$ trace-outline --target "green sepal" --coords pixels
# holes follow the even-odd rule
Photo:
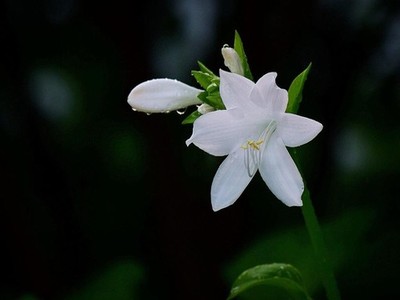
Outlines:
[[[186,124],[190,124],[194,123],[195,120],[202,115],[201,113],[196,110],[196,111],[193,112],[182,121],[183,126],[184,125]]]
[[[192,70],[191,73],[195,78],[196,80],[203,89],[207,89],[210,84],[211,86],[213,77],[210,75],[201,71],[198,71]]]
[[[201,101],[210,105],[211,104],[207,103],[208,102],[207,98],[208,94],[207,91],[202,91],[204,92],[200,92],[197,96]]]
[[[197,97],[204,103],[208,104],[208,105],[212,106],[212,104],[210,100],[208,98],[208,92],[206,91],[202,91],[204,92],[199,93]]]
[[[217,91],[211,94],[210,94],[206,91],[199,93],[197,97],[203,102],[213,107],[218,110],[225,109],[225,107],[223,103],[220,95],[218,89]]]
[[[198,60],[198,64],[201,72],[208,74],[214,77],[217,77],[213,72],[202,63],[199,61]]]
[[[312,65],[312,63],[310,63],[305,70],[296,77],[291,84],[288,91],[288,99],[289,97],[288,104],[286,110],[287,113],[297,113],[300,104],[302,100],[302,93],[305,82]]]
[[[216,92],[212,94],[210,94],[206,97],[207,101],[203,101],[218,110],[222,110],[226,108],[225,107],[223,103],[222,99],[219,93],[219,91]]]
[[[199,84],[205,91],[199,93],[197,97],[203,102],[213,107],[218,110],[226,108],[223,103],[219,92],[220,78],[217,76],[209,69],[203,64],[199,61],[198,63],[200,70],[192,70],[191,73]]]
[[[243,272],[235,281],[232,286],[228,300],[233,299],[240,295],[244,295],[255,288],[263,288],[263,295],[271,289],[271,293],[278,289],[278,291],[286,294],[288,299],[301,300],[308,300],[312,299],[309,297],[304,285],[300,272],[294,267],[292,265],[280,263],[274,263],[272,264],[258,265]],[[266,299],[263,297],[258,297],[250,299]]]
[[[203,89],[208,89],[209,85],[214,83],[218,85],[219,87],[219,77],[215,75],[212,71],[199,61],[198,60],[199,69],[201,70],[192,70],[191,73],[192,74]]]
[[[206,91],[210,94],[214,93],[219,91],[219,85],[218,85],[215,83],[211,83],[206,89]]]
[[[241,60],[242,65],[244,73],[244,77],[245,77],[253,81],[253,77],[248,63],[247,57],[245,53],[242,41],[240,36],[238,32],[236,31],[235,30],[234,45],[234,49],[238,54]]]

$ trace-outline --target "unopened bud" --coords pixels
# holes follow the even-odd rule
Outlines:
[[[228,67],[231,72],[234,73],[238,74],[243,76],[244,74],[243,66],[242,65],[241,60],[237,52],[232,48],[225,44],[221,50],[224,61],[225,66]]]

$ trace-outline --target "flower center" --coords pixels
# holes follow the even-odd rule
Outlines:
[[[250,178],[255,174],[258,169],[260,165],[263,152],[271,136],[275,130],[277,126],[276,120],[271,120],[265,130],[261,134],[257,140],[249,140],[243,145],[240,147],[245,151],[244,162],[247,169],[248,175]]]

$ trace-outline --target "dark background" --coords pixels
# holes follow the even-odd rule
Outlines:
[[[313,66],[306,84],[300,114],[324,123],[324,129],[316,139],[299,149],[303,168],[326,239],[343,299],[378,299],[399,295],[398,278],[400,239],[398,232],[400,160],[399,110],[400,106],[400,2],[396,0],[246,1],[181,0],[151,1],[7,0],[0,3],[1,65],[0,71],[1,211],[2,245],[0,299],[225,299],[233,281],[244,269],[263,263],[288,262],[300,269],[309,292],[316,299],[325,299],[315,268],[315,262],[299,208],[288,208],[275,199],[258,175],[234,205],[217,213],[212,212],[209,194],[212,178],[221,160],[184,143],[191,133],[191,126],[179,125],[184,117],[175,113],[149,116],[132,111],[126,101],[129,91],[140,82],[157,77],[175,78],[195,86],[191,73],[199,59],[215,72],[224,67],[220,49],[224,44],[233,44],[234,30],[239,30],[255,79],[270,71],[278,72],[277,85],[287,89],[293,78],[311,62]]]

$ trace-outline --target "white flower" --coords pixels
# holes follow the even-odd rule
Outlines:
[[[128,97],[128,102],[134,110],[150,113],[159,113],[182,109],[192,105],[200,104],[202,103],[196,96],[203,91],[185,84],[179,81],[170,79],[154,79],[152,80],[146,81],[136,86],[130,93]]]
[[[227,109],[208,113],[200,117],[195,121],[192,136],[186,141],[187,145],[193,143],[198,147],[212,155],[219,156],[228,155],[219,168],[213,180],[211,191],[212,208],[215,212],[232,204],[237,200],[258,170],[266,184],[275,196],[288,206],[302,206],[301,196],[305,188],[300,173],[285,146],[296,147],[311,141],[322,129],[322,124],[313,120],[290,113],[285,113],[288,100],[287,91],[278,87],[275,82],[276,73],[269,73],[265,75],[255,83],[242,76],[220,70],[220,91],[222,99]]]
[[[226,45],[224,45],[224,46],[221,50],[222,55],[224,59],[224,63],[226,67],[228,67],[231,72],[234,73],[241,75],[244,75],[244,72],[241,60],[237,52],[232,48]]]

